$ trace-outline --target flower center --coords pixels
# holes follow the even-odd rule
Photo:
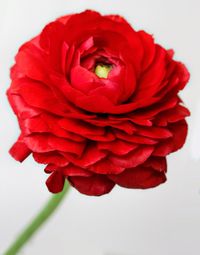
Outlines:
[[[95,67],[95,74],[100,78],[107,78],[109,74],[110,70],[111,72],[112,67],[111,65],[99,64]]]

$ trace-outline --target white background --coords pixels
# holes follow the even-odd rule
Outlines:
[[[9,68],[13,64],[14,56],[21,44],[39,33],[45,24],[64,14],[81,11],[90,8],[106,13],[118,13],[122,15],[137,29],[144,29],[153,34],[157,41],[167,48],[173,48],[176,53],[175,57],[185,63],[191,72],[191,80],[187,87],[182,94],[183,99],[192,112],[192,116],[188,119],[189,125],[189,135],[185,147],[168,158],[168,182],[158,188],[144,191],[115,188],[109,195],[97,198],[84,196],[73,189],[58,211],[23,250],[20,254],[31,255],[66,255],[183,255],[200,255],[200,100],[200,32],[199,28],[200,20],[200,2],[193,0],[188,1],[180,0],[90,0],[0,0],[0,255],[21,229],[36,213],[48,198],[49,194],[44,183],[47,176],[43,172],[43,166],[35,163],[30,156],[22,165],[15,161],[6,153],[19,134],[17,122],[8,104],[5,94],[10,82],[9,77]]]

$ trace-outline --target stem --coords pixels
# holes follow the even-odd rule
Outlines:
[[[57,194],[52,196],[47,203],[33,220],[22,232],[17,238],[14,242],[7,250],[3,255],[15,255],[34,234],[45,222],[54,212],[60,204],[63,199],[69,190],[69,185],[66,181],[65,184],[63,191]]]

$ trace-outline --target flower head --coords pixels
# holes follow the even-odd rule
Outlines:
[[[155,43],[152,36],[143,31],[135,31],[122,17],[115,15],[103,16],[93,11],[86,11],[79,14],[75,14],[62,17],[47,25],[39,35],[22,46],[16,57],[16,62],[11,71],[12,82],[8,92],[9,101],[18,119],[21,131],[19,138],[10,151],[11,155],[17,160],[22,161],[31,153],[36,161],[46,165],[45,171],[50,175],[46,183],[50,191],[56,193],[61,191],[66,178],[80,192],[89,195],[100,195],[110,192],[116,184],[128,188],[151,188],[165,182],[167,169],[166,158],[168,154],[177,150],[184,144],[187,132],[187,126],[185,118],[190,113],[183,105],[177,93],[184,88],[189,78],[189,73],[183,64],[173,60],[173,51],[167,50]]]

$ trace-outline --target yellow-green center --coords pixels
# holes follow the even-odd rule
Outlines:
[[[100,78],[106,78],[108,77],[110,70],[111,72],[112,66],[110,65],[98,64],[95,69],[95,74]]]

